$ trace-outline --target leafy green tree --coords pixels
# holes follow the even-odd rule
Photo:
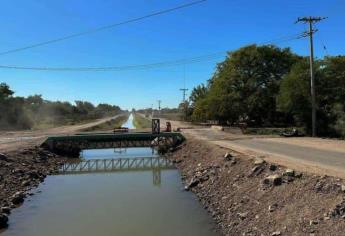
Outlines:
[[[293,66],[290,72],[282,82],[281,82],[279,95],[277,97],[277,110],[286,113],[292,116],[298,127],[299,126],[307,126],[309,129],[311,126],[311,110],[310,87],[310,80],[309,63],[307,59],[304,59],[297,63]]]
[[[0,129],[9,129],[12,127],[22,129],[26,129],[31,127],[31,121],[24,111],[24,98],[13,98],[12,96],[14,93],[7,84],[1,82],[0,87]]]
[[[4,83],[0,83],[0,101],[1,101],[12,96],[14,93],[9,87],[8,85]]]
[[[63,102],[57,101],[55,102],[43,100],[41,95],[28,96],[27,98],[13,96],[14,93],[7,84],[1,82],[0,87],[0,129],[29,129],[33,127],[47,127],[66,124],[71,124],[85,120],[99,118],[116,114],[122,111],[120,107],[107,104],[99,104],[96,108],[91,102],[77,101],[75,106],[68,102]]]
[[[332,114],[336,116],[335,122],[333,126],[334,129],[337,134],[342,137],[345,138],[345,112],[344,105],[339,103],[337,104],[335,104],[332,111],[334,113]]]
[[[78,114],[85,115],[91,114],[94,110],[95,108],[93,104],[89,102],[83,101],[75,101],[76,105],[75,109]]]
[[[225,61],[218,64],[215,74],[209,83],[209,91],[206,96],[207,102],[200,103],[199,105],[208,105],[207,109],[201,108],[196,109],[198,112],[207,110],[213,112],[209,112],[209,118],[217,120],[222,123],[232,123],[239,120],[245,120],[256,125],[269,124],[273,124],[277,117],[276,104],[276,97],[279,91],[279,85],[281,80],[289,71],[292,65],[298,60],[298,56],[294,54],[288,49],[281,49],[271,45],[263,46],[251,45],[229,53]],[[201,117],[200,114],[193,117]]]
[[[104,104],[99,104],[96,108],[95,113],[99,116],[103,117],[104,116],[110,115],[114,115],[118,114],[121,110],[120,107],[116,106],[108,105],[110,104],[106,104],[102,103]]]
[[[336,57],[328,57],[323,60],[316,61],[314,66],[315,68],[316,100],[317,106],[317,129],[319,135],[341,135],[340,126],[343,115],[342,114],[343,106],[345,99],[345,57],[341,56]],[[278,109],[283,112],[292,115],[296,124],[300,126],[305,126],[309,132],[312,124],[311,123],[310,78],[309,69],[309,62],[307,57],[294,65],[290,72],[282,82],[281,85],[279,94],[277,98]]]
[[[196,102],[201,99],[205,98],[207,94],[208,90],[206,86],[204,84],[200,84],[202,85],[199,85],[194,88],[193,89],[189,98],[191,105],[191,107],[194,107]]]
[[[208,100],[204,98],[203,99],[199,99],[194,102],[194,107],[191,115],[191,119],[194,121],[205,121],[209,119],[209,114],[208,107],[209,107],[207,103],[208,103]]]

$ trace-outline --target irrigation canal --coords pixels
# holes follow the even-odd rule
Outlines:
[[[148,147],[137,147],[133,148],[124,148],[83,150],[81,154],[84,163],[95,163],[100,160],[106,160],[110,163],[117,163],[120,159],[130,162],[147,163],[143,168],[127,168],[111,170],[112,164],[105,165],[99,164],[96,170],[96,164],[91,168],[86,168],[82,172],[80,166],[69,172],[65,170],[63,174],[50,176],[35,190],[36,194],[28,198],[21,207],[14,210],[11,215],[9,228],[1,235],[8,236],[74,236],[78,235],[89,236],[106,236],[110,235],[125,236],[170,236],[185,235],[192,236],[215,235],[211,219],[192,193],[183,191],[183,187],[180,178],[179,172],[167,163],[160,162],[160,157]],[[131,115],[125,126],[133,128],[133,119]],[[157,163],[152,166],[148,163]],[[152,162],[147,160],[152,157]]]

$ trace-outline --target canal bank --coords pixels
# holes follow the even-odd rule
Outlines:
[[[20,207],[26,198],[34,194],[31,190],[36,188],[40,183],[44,181],[47,176],[57,172],[60,166],[68,160],[69,158],[65,156],[55,154],[44,149],[39,146],[47,136],[47,134],[52,132],[60,134],[65,132],[68,134],[81,130],[89,129],[95,127],[104,127],[104,124],[113,123],[114,119],[117,122],[123,123],[122,119],[124,115],[119,115],[112,118],[106,118],[94,121],[88,124],[69,126],[59,127],[46,131],[44,130],[36,132],[32,137],[27,135],[32,133],[32,131],[25,133],[25,137],[7,138],[10,140],[15,140],[11,146],[6,142],[1,143],[2,153],[0,153],[0,232],[4,230],[8,225],[10,215],[13,209]],[[14,134],[8,134],[11,136]]]
[[[324,176],[320,176],[297,172],[283,167],[268,163],[259,158],[254,159],[239,153],[187,136],[187,140],[175,152],[167,154],[169,158],[174,161],[181,173],[186,190],[195,193],[201,203],[213,218],[224,235],[342,235],[345,230],[345,180]]]
[[[214,228],[220,229],[223,235],[341,235],[345,230],[345,180],[323,176],[309,175],[268,163],[259,158],[255,159],[187,136],[187,141],[166,155],[179,169],[162,168],[134,166],[127,163],[146,163],[148,157],[157,160],[157,154],[150,149],[133,148],[88,150],[82,152],[83,162],[92,163],[102,160],[102,165],[83,173],[67,173],[56,175],[49,175],[43,183],[24,202],[21,207],[13,210],[10,216],[10,226],[2,235],[43,235],[215,235]],[[18,189],[23,190],[25,194],[31,185],[24,187],[23,180],[29,176],[34,179],[32,187],[36,186],[49,174],[56,173],[56,168],[64,159],[41,149],[37,148],[18,152],[0,160],[2,170],[10,171],[11,180],[7,175],[2,175],[1,186],[13,193],[0,203],[13,206],[7,203],[15,199],[19,199],[24,195],[12,192]],[[117,162],[120,158],[127,166],[121,164],[123,171],[112,172],[101,168]],[[33,167],[42,168],[48,172],[27,175]],[[130,126],[134,123],[130,119],[126,125]],[[117,161],[103,162],[110,159]]]
[[[62,163],[70,158],[52,153],[40,147],[39,146],[48,135],[57,134],[71,134],[92,127],[98,127],[121,116],[121,115],[110,118],[106,118],[94,121],[87,124],[59,127],[47,130],[35,131],[28,131],[22,132],[21,136],[16,136],[15,132],[7,134],[11,137],[2,138],[5,139],[14,140],[1,142],[0,146],[2,151],[0,154],[0,232],[7,227],[12,210],[21,206],[25,199],[33,194],[31,190],[36,188],[49,175],[57,172]]]
[[[36,235],[141,235],[216,235],[213,222],[205,210],[201,207],[192,193],[184,191],[179,172],[175,169],[155,168],[148,169],[128,170],[112,172],[105,171],[90,173],[80,173],[51,175],[46,178],[45,182],[32,192],[34,195],[27,198],[20,208],[14,209],[11,214],[9,228],[2,234],[6,236],[12,235]],[[131,160],[150,157],[154,160],[158,155],[149,148],[117,148],[115,149],[83,150],[81,157],[83,161],[89,161],[111,159]],[[133,121],[129,120],[125,126],[132,128]]]
[[[21,206],[25,199],[32,194],[31,190],[36,188],[39,184],[43,182],[47,176],[58,172],[59,166],[67,160],[67,158],[55,154],[38,147],[22,149],[18,148],[18,151],[14,151],[4,154],[0,154],[0,227],[0,231],[7,226],[10,213],[15,209]]]

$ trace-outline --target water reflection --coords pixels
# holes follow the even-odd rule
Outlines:
[[[204,236],[217,235],[213,230],[212,221],[192,193],[183,191],[179,173],[176,169],[151,168],[150,170],[125,171],[49,176],[43,185],[37,190],[42,192],[34,195],[24,202],[23,206],[13,211],[10,218],[10,228],[4,232],[3,236],[62,236],[72,236],[76,235],[91,236],[106,236],[110,235],[125,236],[178,236],[182,235],[195,236]],[[143,149],[127,149],[126,152],[112,149],[102,150],[84,150],[83,161],[90,161],[108,158],[115,160],[122,158],[134,161],[136,153],[147,157],[153,152],[148,148]],[[159,158],[156,154],[151,158]]]
[[[146,157],[151,156],[155,157],[159,155],[158,154],[156,150],[152,148],[146,147],[133,147],[129,148],[120,148],[98,149],[93,149],[83,150],[80,155],[83,160],[98,159],[104,158],[105,159],[127,158],[131,158]]]
[[[125,155],[127,152],[127,148],[114,148],[114,153],[121,155]]]
[[[161,169],[157,168],[153,169],[152,168],[153,184],[155,186],[160,186],[161,184]]]
[[[144,170],[152,172],[152,182],[154,186],[161,186],[161,170],[174,169],[173,163],[169,160],[159,156],[154,148],[140,147],[138,148],[125,148],[103,149],[102,150],[98,149],[83,150],[81,153],[82,162],[70,162],[61,167],[60,174],[81,174],[97,172],[142,171]]]
[[[169,160],[163,157],[156,157],[127,158],[109,159],[94,159],[77,162],[72,162],[66,163],[61,166],[58,174],[63,175],[71,175],[86,174],[106,172],[122,172],[145,171],[152,171],[153,181],[153,185],[159,186],[161,183],[161,171],[164,170],[175,169],[173,163]]]

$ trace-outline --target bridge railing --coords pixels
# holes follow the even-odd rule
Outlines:
[[[61,136],[56,136],[48,137],[41,146],[46,149],[58,154],[73,157],[78,157],[81,150],[86,149],[95,149],[114,148],[137,147],[165,146],[173,147],[181,143],[185,139],[182,134],[175,132],[169,132],[156,134],[150,133],[138,133],[134,132],[132,133],[110,134],[84,134]]]

